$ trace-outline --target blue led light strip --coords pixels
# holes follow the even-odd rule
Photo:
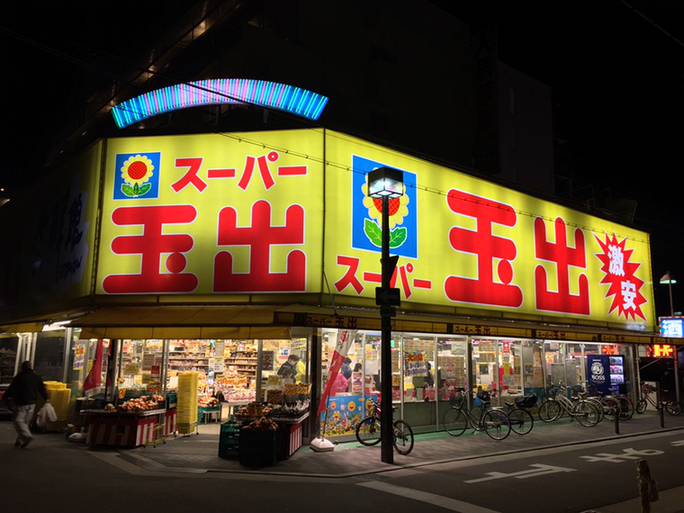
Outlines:
[[[175,110],[204,105],[231,104],[251,104],[292,113],[309,119],[318,120],[328,100],[325,96],[300,88],[280,83],[247,79],[211,79],[175,85],[149,92],[126,101],[112,108],[112,114],[118,127],[123,128],[150,117]]]

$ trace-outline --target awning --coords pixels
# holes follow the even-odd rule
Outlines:
[[[82,339],[99,338],[116,339],[234,339],[291,339],[290,327],[265,326],[263,327],[141,327],[83,327],[78,338]]]
[[[249,305],[233,305],[183,306],[163,305],[161,306],[148,306],[104,307],[75,321],[71,326],[81,328],[80,338],[130,338],[141,339],[145,338],[160,339],[193,338],[234,338],[238,339],[261,338],[290,338],[290,327],[273,326],[273,312],[279,307],[273,306]]]
[[[0,333],[13,334],[18,333],[41,332],[44,326],[44,322],[25,322],[27,323],[12,324],[10,325],[0,326]]]

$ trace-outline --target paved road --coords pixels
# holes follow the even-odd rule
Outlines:
[[[160,447],[129,450],[90,449],[81,444],[67,443],[60,434],[38,435],[33,445],[25,450],[14,447],[11,423],[0,421],[0,463],[4,487],[2,512],[14,513],[30,509],[79,509],[97,507],[99,511],[216,511],[261,511],[276,510],[318,513],[329,507],[339,509],[341,502],[353,510],[366,503],[381,512],[425,511],[470,513],[575,512],[594,510],[609,513],[638,513],[635,457],[646,457],[661,488],[661,501],[653,504],[653,513],[674,513],[684,508],[684,474],[680,471],[684,445],[684,418],[665,418],[667,430],[660,429],[656,416],[637,418],[621,425],[621,437],[615,438],[613,426],[606,423],[590,430],[569,422],[551,426],[540,424],[527,437],[512,437],[498,444],[480,434],[452,438],[442,434],[419,435],[415,451],[407,457],[397,456],[395,465],[381,464],[379,450],[345,443],[332,453],[317,454],[304,447],[288,460],[263,469],[246,469],[234,461],[217,458],[218,436],[207,432],[215,428],[201,427],[201,435],[175,439]],[[37,492],[27,497],[26,489],[34,488]]]

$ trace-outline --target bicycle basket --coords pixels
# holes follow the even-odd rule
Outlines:
[[[529,396],[523,396],[515,397],[515,403],[518,407],[525,408],[531,408],[535,406],[537,402],[537,398],[536,395],[531,395]]]
[[[462,405],[463,401],[464,401],[464,397],[463,393],[459,391],[459,392],[452,393],[449,397],[449,402],[450,406],[454,407]]]

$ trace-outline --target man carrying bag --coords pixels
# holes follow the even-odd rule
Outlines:
[[[33,371],[30,360],[22,363],[21,370],[15,377],[9,387],[5,392],[3,398],[5,401],[12,400],[13,404],[13,415],[12,419],[18,436],[14,445],[24,448],[28,446],[33,440],[30,430],[29,425],[33,417],[37,400],[39,395],[43,397],[48,404],[49,399],[45,385],[41,377]]]

